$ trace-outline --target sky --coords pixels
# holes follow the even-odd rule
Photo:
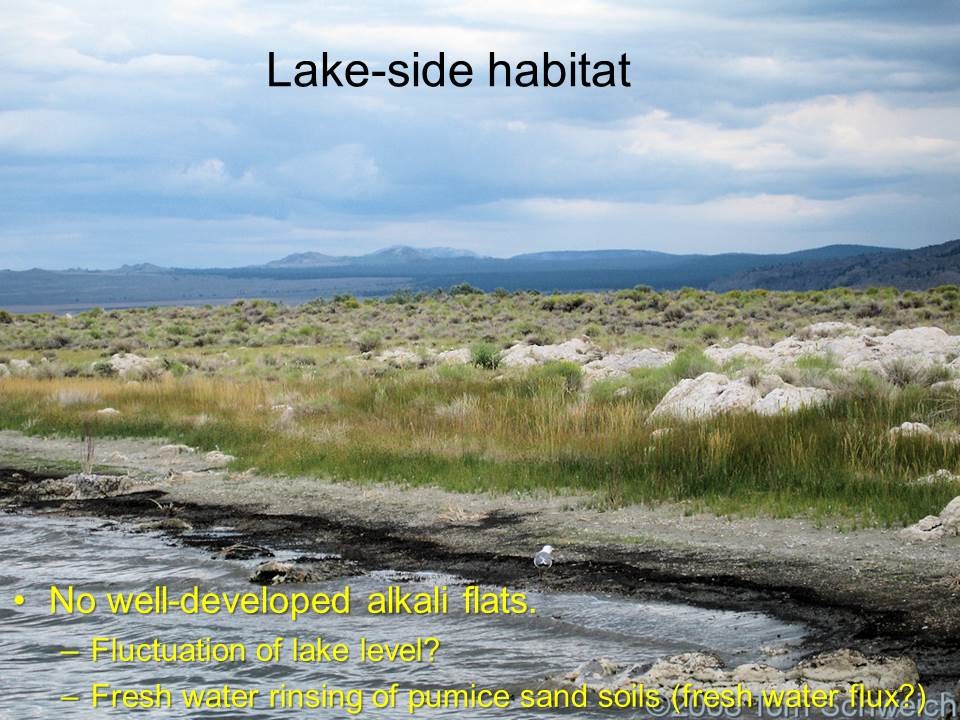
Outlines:
[[[552,249],[638,248],[675,252],[783,252],[841,242],[916,248],[960,237],[960,2],[927,0],[673,2],[550,0],[318,2],[191,0],[150,3],[36,0],[0,6],[0,268],[114,267],[139,261],[174,266],[233,266],[259,263],[300,251],[355,255],[398,244],[462,248],[497,256]],[[382,68],[390,60],[440,52],[475,65],[479,81],[469,88],[270,88],[267,82],[267,53],[274,50],[280,68],[327,53]],[[490,51],[513,61],[578,51],[600,60],[629,56],[631,88],[489,88],[484,79]]]

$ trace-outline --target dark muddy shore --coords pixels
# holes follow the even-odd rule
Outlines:
[[[244,546],[254,556],[270,557],[270,551],[292,551],[307,556],[337,553],[363,570],[441,571],[486,584],[544,589],[557,592],[603,592],[650,600],[688,603],[711,608],[760,611],[788,620],[805,622],[813,631],[802,650],[811,654],[839,648],[854,648],[868,654],[906,655],[917,661],[924,682],[951,688],[960,676],[960,626],[956,604],[958,591],[911,573],[911,568],[889,569],[872,578],[843,563],[820,557],[789,561],[745,555],[719,543],[707,549],[590,542],[563,545],[562,560],[541,580],[533,570],[529,557],[514,550],[536,546],[542,537],[533,512],[522,506],[487,512],[482,518],[412,527],[388,510],[361,520],[333,505],[325,511],[264,512],[248,506],[180,501],[175,493],[157,489],[100,499],[24,501],[19,494],[26,485],[54,475],[50,470],[36,473],[10,466],[0,470],[0,500],[7,511],[100,517],[119,528],[154,527],[173,516],[180,527],[163,530],[168,541],[201,548],[219,556],[227,547]]]

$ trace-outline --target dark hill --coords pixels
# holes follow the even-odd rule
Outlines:
[[[736,273],[709,283],[709,289],[719,290],[763,288],[774,290],[812,290],[843,286],[854,287],[885,285],[908,289],[923,289],[940,285],[960,283],[960,239],[945,243],[912,250],[901,250],[893,252],[860,254],[830,259],[779,264]]]

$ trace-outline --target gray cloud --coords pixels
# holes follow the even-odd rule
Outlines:
[[[143,260],[173,264],[230,264],[259,261],[296,250],[364,250],[398,242],[459,245],[498,255],[551,247],[629,246],[679,250],[788,249],[837,241],[916,246],[957,237],[960,184],[960,15],[956,2],[864,2],[854,6],[825,2],[647,3],[592,0],[508,2],[253,3],[231,0],[134,6],[81,1],[8,5],[0,9],[0,79],[8,91],[0,115],[0,245],[6,266],[114,265]],[[324,49],[374,62],[442,49],[482,64],[486,51],[516,58],[575,49],[602,56],[630,53],[633,89],[405,89],[286,90],[265,87],[267,50],[288,60],[318,56]]]

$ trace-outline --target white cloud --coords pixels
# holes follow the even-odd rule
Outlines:
[[[369,195],[383,187],[384,179],[376,160],[364,146],[359,144],[341,144],[320,152],[301,155],[291,158],[275,167],[272,173],[288,195],[304,197],[348,198]]]
[[[686,203],[605,201],[581,198],[560,198],[540,197],[494,204],[496,208],[510,215],[555,221],[636,221],[640,223],[651,220],[710,224],[719,222],[730,225],[807,223],[826,220],[861,210],[866,206],[904,202],[909,198],[888,195],[858,196],[836,200],[822,200],[791,194],[762,194],[753,195],[733,195]]]
[[[536,42],[526,34],[507,30],[490,30],[443,24],[417,24],[337,23],[306,21],[299,21],[291,25],[295,35],[314,44],[318,51],[325,49],[362,54],[357,59],[364,59],[362,53],[373,53],[373,58],[394,57],[412,62],[413,51],[419,51],[422,60],[433,59],[425,55],[445,50],[449,61],[464,58],[483,58],[492,50],[507,49],[516,50],[536,47]]]
[[[661,110],[654,111],[633,120],[625,134],[625,149],[632,154],[723,164],[739,170],[769,170],[823,167],[869,169],[881,172],[920,171],[955,166],[960,159],[960,107],[895,107],[872,95],[822,97],[799,103],[769,107],[764,122],[755,127],[735,128],[676,118]]]
[[[213,185],[223,183],[228,177],[225,164],[223,161],[217,158],[209,158],[187,167],[182,173],[182,177],[189,182],[204,185]]]
[[[34,108],[35,109],[12,110],[0,112],[0,150],[14,155],[28,153],[47,155],[72,153],[85,147],[91,142],[104,136],[103,128],[96,117],[74,111]]]

